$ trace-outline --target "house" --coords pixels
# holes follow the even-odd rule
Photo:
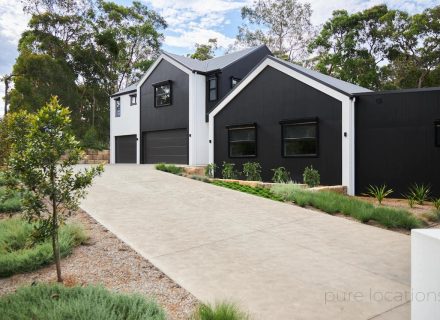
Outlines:
[[[242,78],[264,58],[271,53],[265,45],[238,51],[224,56],[203,61],[193,59],[169,53],[163,52],[138,83],[132,85],[110,96],[110,141],[111,163],[152,163],[163,162],[194,165],[208,164],[208,114],[220,99],[224,97]]]
[[[125,121],[112,128],[112,162],[124,162],[127,149],[131,150],[131,162],[144,163],[164,162],[197,165],[216,163],[219,167],[224,162],[233,162],[240,171],[244,162],[251,161],[261,163],[263,180],[271,180],[272,169],[282,166],[289,170],[294,181],[301,181],[304,168],[311,165],[320,172],[322,185],[346,185],[349,194],[362,194],[369,185],[386,185],[395,191],[394,196],[402,196],[413,183],[430,184],[433,195],[440,196],[440,88],[372,92],[367,89],[273,57],[265,47],[259,47],[203,62],[170,54],[163,54],[138,84],[112,96],[112,112],[116,117],[118,103],[135,103],[133,96],[139,96],[141,107],[132,115],[127,109]],[[118,118],[112,116],[112,126]],[[156,102],[172,106],[158,106]]]

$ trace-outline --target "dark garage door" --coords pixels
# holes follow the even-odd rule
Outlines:
[[[188,136],[187,129],[176,129],[174,130],[168,130],[144,132],[143,135],[143,159],[145,163],[156,163],[163,162],[167,163],[184,164],[188,164]]]
[[[136,163],[136,135],[127,135],[123,136],[115,136],[115,163]]]

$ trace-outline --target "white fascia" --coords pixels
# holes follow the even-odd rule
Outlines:
[[[347,193],[354,196],[355,190],[355,174],[354,135],[354,105],[355,101],[351,97],[321,83],[294,70],[280,63],[267,57],[261,64],[236,86],[232,92],[209,114],[209,163],[214,163],[214,120],[215,116],[268,66],[284,73],[340,101],[342,105],[342,184],[347,187]]]

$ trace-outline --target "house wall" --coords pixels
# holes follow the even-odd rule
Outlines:
[[[414,183],[430,184],[433,195],[440,196],[440,147],[435,147],[435,134],[434,121],[440,118],[440,89],[436,90],[423,90],[401,91],[385,93],[374,93],[357,97],[355,117],[356,139],[356,193],[363,193],[369,185],[379,185],[386,184],[395,191],[393,196],[400,197],[407,192],[408,187]]]
[[[136,92],[132,92],[132,93],[110,98],[110,163],[115,163],[115,136],[131,135],[135,134],[138,135],[139,113],[139,108],[138,104],[134,105],[130,105],[130,94],[136,94]],[[115,117],[115,99],[120,98],[121,102],[121,117]]]
[[[268,66],[254,79],[215,116],[214,129],[214,162],[220,167],[223,161],[235,163],[238,170],[242,170],[242,164],[249,161],[255,161],[260,163],[263,169],[262,176],[264,180],[270,180],[273,174],[271,169],[282,166],[286,167],[291,173],[293,180],[302,182],[302,174],[305,167],[311,165],[320,171],[322,184],[334,185],[342,183],[342,103],[326,94],[303,83],[278,70]],[[306,118],[319,117],[319,156],[311,158],[283,158],[281,154],[282,150],[280,121]],[[257,123],[257,158],[228,158],[228,136],[226,126],[247,123]]]

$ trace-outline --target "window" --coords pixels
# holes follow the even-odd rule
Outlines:
[[[215,76],[213,76],[208,78],[209,97],[209,101],[216,101],[217,99],[217,77]]]
[[[115,99],[115,117],[120,117],[121,115],[121,107],[120,98],[116,98],[118,99]]]
[[[282,127],[282,153],[283,157],[309,157],[318,156],[318,118],[311,119],[287,121],[280,122]]]
[[[238,85],[238,82],[242,79],[234,78],[236,77],[231,77],[231,88],[233,88],[237,83]]]
[[[130,95],[130,105],[136,105],[137,102],[136,101],[137,96],[134,94],[135,95]]]
[[[228,139],[229,157],[256,157],[257,153],[256,134],[256,124],[252,124],[248,125],[232,126],[227,127],[228,131]]]
[[[159,107],[171,105],[172,101],[172,94],[171,81],[165,81],[167,82],[163,82],[156,84],[154,84],[154,91],[155,107]]]
[[[436,120],[434,124],[435,126],[435,143],[436,147],[440,147],[440,120]]]

